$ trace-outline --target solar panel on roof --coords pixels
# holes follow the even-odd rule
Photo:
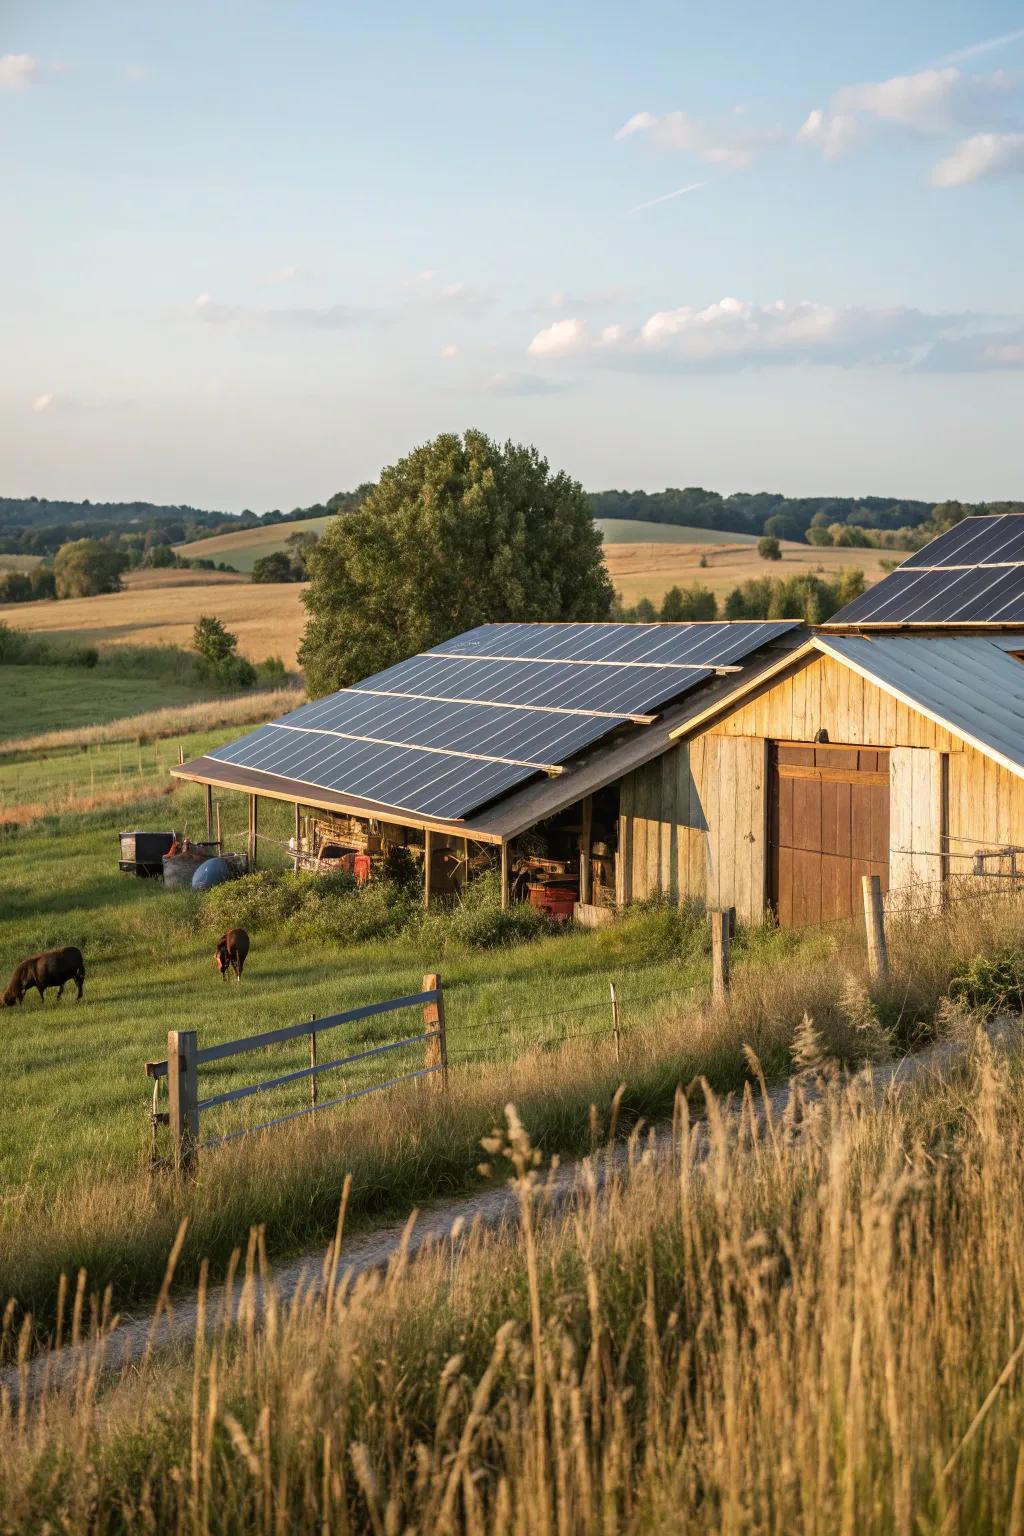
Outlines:
[[[1024,622],[1024,514],[1002,514],[991,517],[966,518],[908,558],[899,568],[841,610],[829,621],[829,625],[948,625],[1015,624]]]
[[[740,624],[654,624],[484,625],[326,698],[312,702],[209,756],[235,765],[436,819],[457,820],[542,770],[558,771],[566,760],[620,726],[692,690],[797,625],[795,621]]]

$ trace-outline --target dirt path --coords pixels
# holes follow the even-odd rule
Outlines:
[[[136,1364],[152,1351],[189,1350],[200,1319],[198,1296],[194,1293],[172,1298],[150,1318],[123,1317],[105,1338],[42,1355],[0,1372],[0,1392],[16,1403],[22,1395],[77,1385],[96,1373],[119,1371]],[[364,1273],[384,1267],[404,1247],[410,1259],[426,1245],[452,1241],[455,1252],[462,1235],[472,1228],[495,1229],[518,1219],[518,1200],[513,1188],[493,1185],[476,1194],[410,1213],[410,1220],[344,1239],[338,1276],[349,1284]],[[931,1077],[939,1078],[968,1053],[965,1044],[939,1042],[901,1060],[872,1067],[871,1080],[877,1102],[888,1088]],[[321,1248],[275,1266],[270,1283],[280,1304],[286,1304],[298,1293],[316,1292],[323,1284],[326,1250]],[[547,1180],[547,1216],[556,1218],[573,1196],[583,1162],[570,1161],[560,1165]],[[221,1326],[228,1309],[235,1318],[242,1300],[242,1287],[237,1285],[230,1296],[222,1285],[210,1289],[205,1302],[206,1328]],[[598,1165],[599,1185],[625,1166],[629,1145],[620,1143],[603,1153]],[[1004,1048],[1020,1042],[1021,1020],[999,1020],[989,1028],[990,1039]],[[768,1092],[768,1110],[774,1116],[783,1113],[794,1086],[787,1080]],[[651,1132],[650,1143],[657,1157],[670,1154],[672,1141],[671,1127],[660,1127]],[[263,1306],[262,1285],[257,1282],[255,1305]],[[767,1111],[762,1103],[757,1110],[762,1119]]]

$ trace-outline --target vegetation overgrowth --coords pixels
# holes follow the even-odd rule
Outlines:
[[[522,1533],[682,1530],[697,1533],[1019,1532],[1024,1514],[1024,1400],[1019,1389],[1024,1216],[1024,1090],[1019,1072],[979,1039],[972,1060],[949,1080],[888,1093],[880,1106],[867,1082],[848,1088],[820,1071],[805,1073],[783,1114],[726,1114],[709,1094],[707,1136],[695,1136],[685,1095],[676,1098],[672,1156],[650,1157],[638,1132],[624,1168],[596,1149],[567,1219],[547,1220],[545,1161],[529,1132],[532,1117],[509,1106],[482,1148],[493,1179],[511,1178],[520,1216],[514,1231],[469,1231],[456,1258],[443,1246],[348,1283],[342,1219],[322,1264],[322,1281],[285,1302],[275,1295],[261,1234],[254,1232],[241,1269],[238,1322],[223,1299],[201,1313],[191,1359],[150,1353],[106,1388],[87,1355],[69,1391],[47,1390],[0,1415],[0,1462],[5,1530],[109,1536],[127,1529],[188,1531],[200,1536],[247,1532]],[[87,1337],[90,1315],[79,1299],[64,1321],[73,1338]],[[4,1339],[9,1360],[29,1339],[8,1312]],[[610,1129],[603,1104],[584,1132],[597,1140]]]
[[[137,797],[116,820],[108,810],[48,817],[0,844],[0,871],[8,901],[3,964],[45,947],[75,942],[87,956],[85,1002],[25,1006],[5,1019],[5,1076],[20,1110],[3,1150],[4,1199],[0,1215],[0,1286],[45,1321],[57,1274],[83,1268],[123,1306],[154,1292],[178,1222],[190,1218],[179,1274],[193,1280],[203,1256],[220,1272],[251,1223],[264,1223],[269,1252],[288,1253],[324,1237],[344,1172],[353,1172],[352,1217],[371,1220],[472,1183],[478,1138],[513,1092],[546,1151],[579,1152],[590,1103],[605,1104],[623,1080],[625,1118],[668,1114],[677,1086],[702,1074],[723,1091],[745,1080],[744,1045],[752,1044],[773,1075],[800,1059],[800,1023],[809,1011],[831,1054],[852,1063],[889,1040],[906,1047],[927,1034],[950,981],[976,954],[1021,948],[1020,906],[1010,901],[972,902],[921,929],[893,929],[893,981],[865,1011],[862,943],[857,930],[800,934],[753,928],[739,934],[729,1007],[709,1014],[707,935],[698,910],[657,903],[636,907],[606,929],[552,933],[526,908],[503,914],[485,879],[455,911],[427,913],[399,882],[356,891],[347,880],[267,871],[202,896],[117,874],[118,825],[161,825],[201,833],[201,790],[184,786],[168,799],[156,741],[150,750],[104,743],[78,758],[105,764],[110,786],[136,778]],[[447,997],[452,1086],[441,1116],[433,1094],[403,1089],[206,1155],[195,1182],[182,1188],[151,1168],[143,1061],[164,1056],[167,1029],[198,1027],[205,1044],[419,990],[424,973],[442,970]],[[236,1057],[210,1072],[210,1092],[302,1066],[304,1043],[255,1058]],[[254,943],[243,986],[223,986],[212,967],[213,942],[221,928],[243,919]],[[343,1071],[331,1091],[348,1092],[422,1063],[412,1046],[387,1062]],[[389,1018],[341,1029],[331,1039],[332,1055],[395,1037]],[[210,1115],[203,1129],[214,1135],[265,1119],[262,1103],[247,1101]],[[625,1041],[618,1063],[609,1034],[608,981],[619,986]],[[288,836],[288,807],[266,807],[266,856]],[[227,799],[224,830],[227,846],[240,846],[245,804]],[[277,1092],[267,1115],[302,1106],[307,1087]],[[231,734],[229,729],[185,741],[190,755]]]

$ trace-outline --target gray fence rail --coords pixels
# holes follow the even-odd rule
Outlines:
[[[420,992],[355,1008],[344,1012],[201,1048],[195,1031],[169,1031],[167,1059],[146,1063],[146,1075],[153,1080],[153,1137],[159,1124],[169,1126],[175,1170],[186,1172],[194,1167],[200,1147],[208,1148],[417,1079],[436,1075],[442,1088],[447,1086],[448,1061],[443,991],[440,975],[428,974]],[[200,1066],[308,1036],[311,1065],[201,1099],[199,1089]],[[308,1106],[206,1141],[200,1141],[200,1113],[304,1080],[309,1080],[311,1101]],[[373,1017],[416,1007],[423,1007],[423,1032],[385,1043],[339,1058],[321,1062],[318,1058],[318,1037],[326,1031]],[[424,1045],[424,1066],[418,1069],[321,1102],[317,1093],[320,1075],[418,1044]],[[168,1110],[160,1114],[156,1108],[160,1080],[167,1080]]]

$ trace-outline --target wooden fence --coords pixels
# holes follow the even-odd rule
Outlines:
[[[184,1173],[194,1166],[200,1147],[214,1146],[402,1083],[437,1074],[441,1087],[447,1087],[448,1062],[444,1004],[441,977],[433,973],[424,977],[420,993],[367,1005],[331,1016],[291,1025],[200,1049],[196,1031],[169,1031],[167,1059],[147,1063],[145,1071],[154,1083],[154,1137],[157,1125],[169,1126],[174,1167]],[[275,1077],[200,1098],[199,1069],[206,1064],[304,1037],[310,1041],[310,1065]],[[201,1143],[200,1116],[205,1111],[305,1079],[311,1084],[309,1106]],[[329,1030],[379,1015],[422,1006],[424,1032],[363,1050],[345,1057],[321,1062],[318,1058],[318,1037]],[[424,1045],[424,1067],[327,1100],[318,1100],[318,1078],[322,1074],[417,1044]],[[162,1078],[167,1079],[168,1111],[156,1112],[157,1093]]]

